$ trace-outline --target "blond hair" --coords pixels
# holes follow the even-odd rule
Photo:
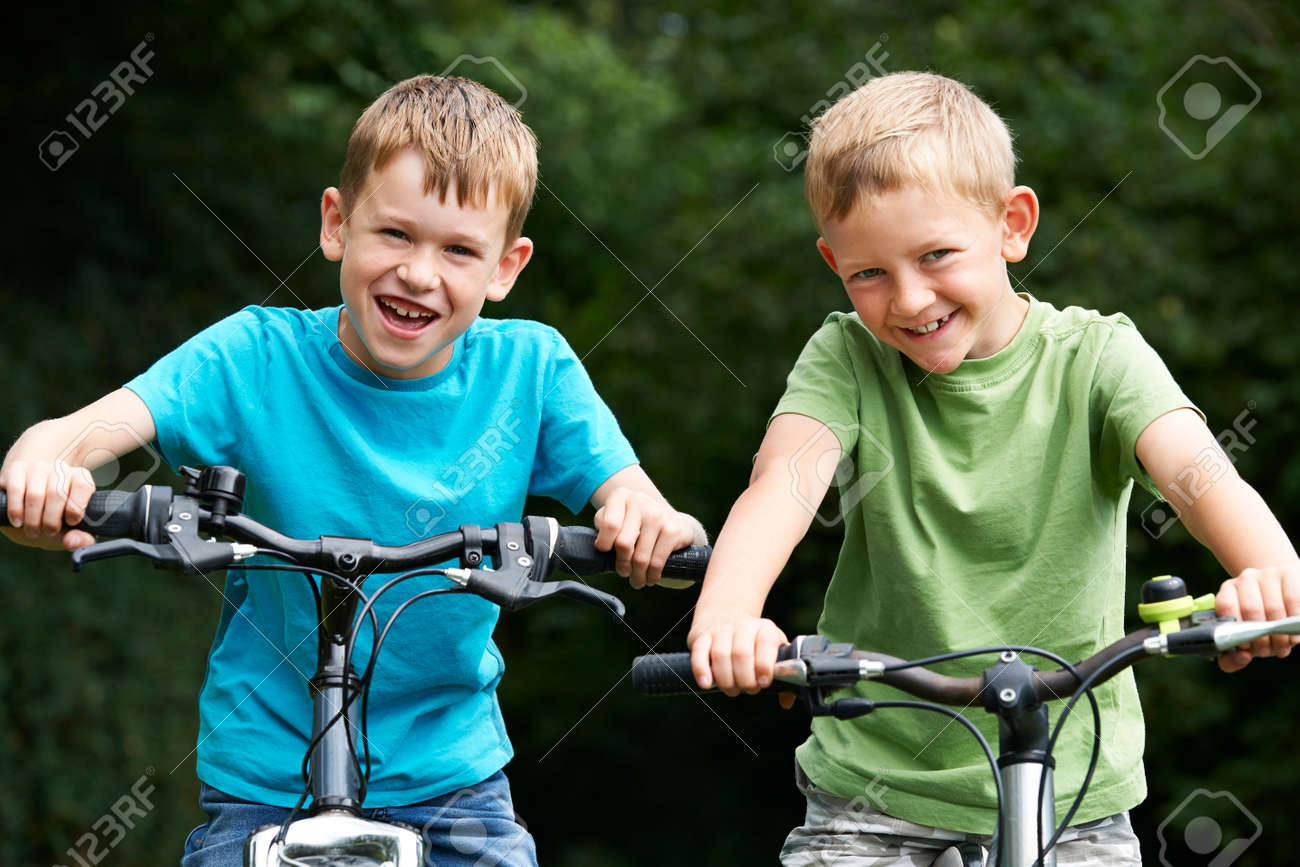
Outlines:
[[[454,181],[458,205],[484,207],[493,195],[509,208],[506,244],[518,237],[533,199],[537,176],[537,140],[515,109],[489,88],[464,78],[421,75],[399,82],[377,98],[359,117],[350,136],[340,180],[340,191],[345,215],[356,205],[370,171],[382,169],[402,148],[413,147],[425,160],[425,193],[444,197]]]
[[[898,72],[875,78],[841,99],[814,122],[806,165],[806,194],[819,230],[827,220],[844,218],[862,198],[912,185],[933,191],[958,194],[1000,217],[1004,207],[1004,195],[1014,184],[1015,157],[1010,132],[999,116],[964,84],[932,73]]]

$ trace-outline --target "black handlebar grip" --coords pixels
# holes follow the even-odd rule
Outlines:
[[[712,551],[711,547],[706,545],[686,547],[669,555],[661,574],[668,578],[675,578],[696,581],[702,581],[706,573]]]
[[[614,571],[615,559],[613,551],[598,551],[594,546],[598,533],[591,527],[561,527],[553,550],[552,565],[554,570],[578,576],[592,576]],[[669,556],[661,573],[663,577],[697,581],[702,580],[706,571],[711,553],[711,546],[691,546],[675,552]]]
[[[599,551],[593,546],[598,533],[592,527],[560,527],[552,554],[552,567],[558,571],[577,576],[593,576],[612,571],[614,567],[614,556],[612,551]]]
[[[144,497],[138,492],[134,493],[115,490],[95,491],[88,502],[83,520],[75,527],[99,536],[143,539],[145,516]]]
[[[632,668],[632,682],[635,689],[643,694],[660,695],[685,694],[700,691],[690,667],[690,653],[653,654],[635,657]]]
[[[156,496],[151,485],[134,492],[111,490],[96,491],[91,495],[82,521],[70,529],[82,529],[97,536],[130,538],[142,541],[158,541],[160,525],[166,522],[167,516],[166,504],[158,501],[165,498]],[[7,494],[0,490],[0,519],[8,523],[7,512]],[[168,493],[170,489],[160,489]]]

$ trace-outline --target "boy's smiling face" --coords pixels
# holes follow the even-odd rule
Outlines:
[[[450,360],[455,340],[471,326],[486,300],[503,300],[533,251],[530,239],[520,237],[506,245],[507,207],[490,194],[486,205],[457,204],[454,182],[443,197],[425,191],[425,162],[421,155],[409,147],[397,153],[384,167],[372,171],[346,219],[338,189],[327,188],[322,200],[321,250],[333,261],[341,261],[340,285],[346,308],[339,320],[339,338],[352,358],[379,375],[402,379],[428,376],[441,370]]]
[[[898,349],[920,367],[936,373],[950,373],[965,359],[992,356],[1011,342],[1024,319],[1028,304],[1012,291],[1004,262],[1022,260],[1037,222],[1038,208],[1035,195],[1028,187],[1017,187],[1007,192],[1005,216],[998,220],[970,201],[954,194],[930,192],[915,186],[876,194],[857,205],[842,219],[827,220],[817,244],[820,252],[842,281],[858,316],[877,339]]]

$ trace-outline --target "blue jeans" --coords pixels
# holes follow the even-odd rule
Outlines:
[[[477,785],[424,802],[407,806],[366,809],[365,818],[400,822],[422,830],[426,849],[425,864],[441,867],[538,867],[534,840],[514,812],[507,777],[500,771]],[[237,799],[204,784],[200,792],[200,805],[209,816],[209,822],[194,829],[186,842],[181,867],[241,867],[246,838],[260,826],[282,823],[289,810]]]

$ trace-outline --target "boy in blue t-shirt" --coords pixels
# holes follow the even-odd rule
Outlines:
[[[484,300],[503,300],[531,256],[533,243],[520,234],[537,176],[536,141],[515,110],[487,88],[462,79],[421,76],[394,85],[361,115],[350,138],[339,187],[326,189],[321,204],[323,253],[341,265],[342,306],[318,310],[248,307],[198,334],[119,390],[64,418],[43,421],[25,432],[5,458],[0,483],[8,496],[9,537],[25,544],[73,549],[94,541],[90,533],[61,529],[80,520],[94,486],[90,469],[153,440],[172,466],[229,464],[247,473],[245,512],[291,536],[354,535],[395,546],[463,525],[518,520],[528,494],[548,495],[576,512],[589,502],[596,506],[597,548],[616,552],[617,570],[638,587],[655,583],[670,551],[706,540],[698,521],[673,509],[653,485],[573,352],[556,331],[535,322],[479,319]],[[371,690],[368,739],[373,764],[366,804],[425,830],[433,863],[470,864],[483,853],[460,853],[451,844],[452,822],[474,818],[497,842],[494,864],[536,864],[533,842],[515,821],[502,768],[512,756],[495,693],[505,665],[490,636],[500,610],[475,596],[442,597],[396,620]],[[229,574],[224,605],[200,698],[199,773],[208,821],[187,840],[185,865],[239,865],[245,837],[257,826],[280,822],[301,791],[300,765],[313,718],[305,680],[315,668],[316,612],[310,588],[272,575]],[[381,598],[376,611],[382,622],[402,600],[443,580],[426,576],[422,585]],[[358,660],[369,656],[369,632],[358,638]]]

